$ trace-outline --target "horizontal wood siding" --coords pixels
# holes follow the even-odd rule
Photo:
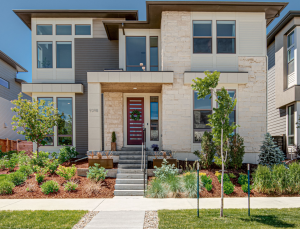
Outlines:
[[[268,55],[268,108],[267,117],[268,123],[267,130],[272,136],[276,136],[285,134],[286,132],[286,110],[284,109],[277,109],[275,105],[275,98],[276,100],[275,93],[275,42],[274,42],[268,47],[267,51]]]
[[[84,93],[75,95],[76,128],[76,147],[81,156],[85,155],[88,148],[88,101],[87,72],[93,72],[102,71],[105,69],[119,69],[119,54],[118,41],[110,41],[105,38],[75,38],[75,83],[82,83],[84,86]]]

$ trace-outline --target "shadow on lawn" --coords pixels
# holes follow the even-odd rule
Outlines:
[[[278,217],[271,215],[252,215],[251,218],[242,218],[240,219],[246,222],[256,221],[256,222],[267,225],[275,227],[280,227],[291,228],[295,227],[295,224],[287,223],[279,219],[278,218]]]

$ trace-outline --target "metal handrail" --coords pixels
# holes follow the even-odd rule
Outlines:
[[[146,146],[145,148],[146,144],[146,127],[145,129],[143,124],[142,142],[142,154],[141,167],[141,171],[143,171],[143,175],[144,179],[143,178],[144,186],[144,195],[145,197],[146,187]]]

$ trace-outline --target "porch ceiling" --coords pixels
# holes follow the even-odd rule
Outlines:
[[[133,93],[161,93],[162,85],[161,83],[101,83],[101,92],[114,92]],[[135,88],[137,89],[132,89]]]

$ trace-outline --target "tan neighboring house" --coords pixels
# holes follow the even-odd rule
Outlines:
[[[174,150],[178,159],[196,159],[192,152],[201,149],[201,137],[205,131],[210,131],[207,117],[216,105],[215,98],[198,100],[195,92],[191,89],[192,79],[203,77],[206,70],[222,72],[218,88],[225,87],[231,95],[237,98],[236,108],[229,118],[241,126],[236,131],[244,138],[246,149],[245,162],[256,162],[260,146],[267,129],[266,91],[267,81],[267,61],[266,28],[288,3],[264,2],[191,2],[182,1],[174,2],[167,1],[153,2],[146,2],[147,21],[138,21],[138,12],[125,10],[110,11],[94,10],[13,10],[32,31],[32,84],[22,84],[22,91],[34,98],[54,101],[66,120],[66,126],[54,129],[54,135],[49,137],[49,145],[42,148],[48,151],[56,151],[64,144],[74,145],[83,156],[88,151],[96,151],[111,150],[111,134],[115,130],[117,139],[117,150],[125,150],[129,148],[141,149],[142,139],[142,127],[146,127],[146,147],[151,150],[151,144],[157,144],[160,150]],[[138,111],[141,115],[137,122],[129,117],[132,111]]]
[[[21,91],[21,84],[25,82],[25,81],[17,78],[17,74],[20,72],[27,72],[27,70],[16,62],[6,54],[0,50],[0,139],[5,139],[7,138],[11,140],[18,140],[16,139],[25,140],[24,136],[17,134],[17,132],[12,130],[12,117],[16,114],[11,111],[12,104],[11,100],[17,99],[18,95]],[[23,99],[27,99],[31,100],[30,96],[25,95]]]
[[[297,124],[300,113],[300,72],[298,66],[300,66],[300,54],[299,50],[300,44],[300,11],[289,11],[267,35],[268,59],[268,131],[274,136],[282,137],[283,141],[283,148],[289,158],[291,156],[290,152],[293,152],[293,145],[300,145],[300,129],[297,129]]]

